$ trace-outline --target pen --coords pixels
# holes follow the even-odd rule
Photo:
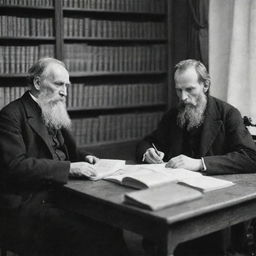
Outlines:
[[[158,150],[154,144],[153,142],[152,145],[157,155],[160,157],[160,154]],[[161,159],[160,163],[163,163],[163,160]]]
[[[155,145],[154,144],[153,142],[152,145],[157,155],[160,156],[158,151]]]

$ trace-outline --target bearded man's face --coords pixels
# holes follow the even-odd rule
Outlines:
[[[67,87],[70,83],[69,81],[69,77],[68,73],[66,69],[60,65],[56,64],[52,64],[52,66],[48,67],[42,75],[40,79],[40,91],[38,97],[38,101],[42,111],[42,116],[43,120],[47,127],[57,129],[64,128],[71,129],[71,120],[67,112],[66,105]]]
[[[178,109],[177,123],[181,128],[185,127],[188,131],[195,127],[199,127],[203,122],[204,118],[204,114],[207,103],[207,97],[205,94],[205,88],[203,84],[198,81],[198,75],[194,68],[190,67],[186,71],[176,72],[175,76],[176,92],[179,100]]]

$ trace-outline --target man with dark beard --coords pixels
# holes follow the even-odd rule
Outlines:
[[[29,70],[28,82],[31,88],[23,96],[5,107],[0,112],[0,238],[4,237],[7,248],[15,248],[21,255],[36,256],[77,256],[88,255],[92,256],[103,255],[123,255],[125,246],[122,237],[121,231],[95,221],[83,218],[59,208],[57,202],[59,187],[68,181],[68,177],[83,177],[86,173],[94,171],[93,165],[98,159],[94,156],[78,150],[70,133],[71,123],[66,107],[67,88],[70,84],[69,75],[63,62],[50,58],[43,58],[33,65]]]
[[[209,95],[210,83],[210,77],[204,65],[200,62],[196,60],[185,60],[178,63],[175,67],[175,85],[176,91],[179,101],[177,108],[169,110],[163,117],[156,130],[142,140],[137,147],[137,161],[148,163],[156,163],[167,162],[167,167],[178,168],[184,168],[193,171],[199,171],[208,175],[221,174],[243,173],[256,171],[256,148],[251,136],[243,123],[243,120],[238,110],[229,104],[224,102]],[[211,235],[206,239],[184,244],[183,249],[188,248],[184,255],[208,255],[206,252],[217,252],[217,255],[222,255],[220,245],[222,239],[216,239],[217,236]],[[182,250],[177,250],[175,255],[183,255]],[[192,254],[192,247],[198,252]]]

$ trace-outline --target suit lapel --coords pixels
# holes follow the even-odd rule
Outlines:
[[[222,126],[222,121],[220,120],[217,108],[213,99],[210,95],[208,101],[205,118],[201,138],[200,150],[200,154],[201,156],[205,156],[211,147],[214,141],[220,130],[221,124]]]
[[[35,101],[33,100],[29,94],[29,92],[26,92],[22,98],[22,101],[27,115],[27,119],[29,124],[35,133],[37,133],[41,138],[42,139],[49,150],[51,153],[53,157],[54,153],[54,152],[50,142],[48,133],[47,129],[42,120],[41,115],[41,111],[39,107]]]

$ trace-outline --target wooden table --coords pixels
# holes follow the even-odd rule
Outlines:
[[[173,255],[174,249],[178,244],[225,228],[251,219],[256,217],[256,174],[242,174],[238,175],[224,175],[219,177],[232,181],[236,183],[236,185],[223,189],[213,191],[206,193],[202,199],[197,200],[157,211],[153,211],[143,210],[123,203],[123,199],[124,193],[133,190],[107,181],[100,181],[94,182],[86,180],[74,180],[69,182],[64,188],[63,201],[63,206],[68,209],[83,215],[111,225],[135,232],[157,242],[160,249],[158,256],[168,256]]]

